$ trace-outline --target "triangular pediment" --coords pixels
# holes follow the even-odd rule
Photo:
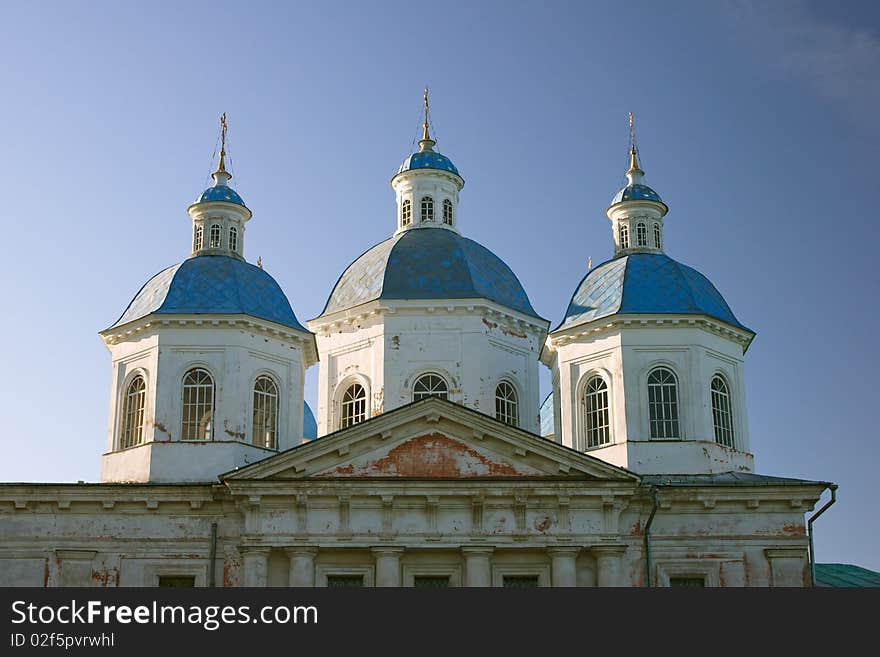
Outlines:
[[[221,476],[221,480],[265,480],[375,478],[449,479],[506,478],[570,478],[623,481],[637,481],[638,477],[630,472],[501,422],[460,405],[436,398],[429,398],[388,412],[363,423],[336,432]]]

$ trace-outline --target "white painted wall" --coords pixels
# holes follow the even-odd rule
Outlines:
[[[258,376],[269,375],[279,387],[278,450],[285,450],[302,442],[304,372],[314,359],[308,334],[283,328],[270,322],[237,316],[153,316],[128,326],[106,332],[103,337],[111,353],[113,370],[107,450],[103,457],[102,481],[213,481],[218,474],[263,458],[275,452],[255,445],[252,434],[253,386]],[[195,366],[210,372],[214,380],[214,423],[212,440],[198,445],[181,441],[183,378]],[[143,445],[120,450],[125,391],[136,374],[144,375],[147,383]]]
[[[545,336],[546,323],[483,300],[442,300],[431,306],[423,302],[381,300],[348,311],[311,320],[308,327],[316,333],[320,360],[318,418],[319,436],[340,429],[341,410],[339,401],[345,388],[356,381],[367,388],[370,402],[369,415],[373,416],[411,402],[414,382],[419,375],[430,372],[443,376],[449,384],[451,400],[493,416],[495,412],[495,389],[502,379],[512,383],[518,392],[520,427],[536,434],[539,429],[538,410],[539,406],[538,355]]]
[[[591,455],[642,474],[680,473],[704,473],[754,470],[754,457],[750,454],[743,368],[743,342],[745,338],[708,319],[684,316],[631,315],[608,318],[554,332],[548,339],[543,359],[560,383],[553,390],[558,396],[556,427],[558,439],[568,446],[582,450],[586,449],[581,402],[581,387],[594,373],[602,376],[608,386],[612,432],[610,445],[589,449]],[[658,440],[650,437],[647,378],[650,371],[656,366],[666,366],[674,372],[678,380],[680,440]],[[731,394],[735,450],[716,445],[709,383],[716,373],[722,374],[730,386]]]

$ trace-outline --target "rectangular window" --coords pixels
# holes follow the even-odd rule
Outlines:
[[[522,588],[535,588],[539,586],[539,580],[538,575],[503,575],[503,587]]]
[[[159,576],[158,587],[165,587],[194,588],[195,586],[195,576]]]
[[[413,585],[416,588],[446,588],[450,586],[449,580],[449,576],[414,576]]]
[[[363,575],[327,575],[327,587],[364,587],[364,580]]]
[[[705,587],[705,577],[669,577],[669,583],[670,587]]]

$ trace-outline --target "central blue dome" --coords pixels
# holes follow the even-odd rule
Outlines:
[[[434,169],[452,172],[457,175],[460,175],[458,170],[448,157],[433,151],[422,151],[413,154],[406,158],[398,170],[398,174],[408,170],[423,169]]]
[[[483,298],[530,316],[538,317],[518,279],[505,263],[485,247],[450,230],[439,228],[416,228],[407,230],[371,248],[347,268],[338,281],[321,315],[327,314],[354,307],[377,299],[426,300]]]
[[[113,327],[119,326],[151,314],[243,314],[270,321],[296,330],[307,331],[298,321],[286,297],[277,282],[264,270],[237,258],[219,255],[200,255],[188,259],[181,263],[167,268],[156,275],[145,284]]]
[[[646,185],[635,183],[631,183],[617,192],[613,198],[611,204],[613,205],[622,201],[635,200],[646,200],[663,203],[659,195],[651,188]]]
[[[246,207],[244,202],[237,192],[227,185],[223,184],[217,184],[205,190],[193,203],[219,201],[232,203]]]
[[[636,253],[611,260],[592,269],[580,283],[572,298],[563,321],[557,328],[562,328],[616,314],[662,314],[707,315],[742,329],[750,330],[739,322],[722,296],[709,280],[699,272],[661,253]]]

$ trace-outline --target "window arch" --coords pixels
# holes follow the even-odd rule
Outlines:
[[[141,444],[143,437],[143,428],[146,387],[143,376],[137,375],[132,380],[127,387],[124,399],[123,412],[123,429],[120,437],[119,448],[123,449]]]
[[[429,222],[434,220],[434,202],[431,196],[426,196],[421,199],[421,222]]]
[[[410,224],[412,220],[412,205],[410,199],[405,199],[402,204],[401,215],[401,225],[406,226]]]
[[[210,238],[209,247],[213,249],[216,248],[220,248],[221,244],[221,229],[219,224],[213,224],[210,229]]]
[[[214,383],[213,378],[209,372],[202,368],[193,368],[186,373],[183,379],[182,422],[181,440],[211,440],[213,431],[214,403]]]
[[[582,417],[585,442],[585,448],[591,448],[600,446],[610,442],[610,420],[608,390],[607,382],[600,376],[591,376],[583,387],[582,396]]]
[[[196,225],[194,229],[193,252],[198,251],[202,249],[203,241],[203,227],[200,225]]]
[[[658,367],[650,372],[648,376],[648,395],[651,438],[680,438],[677,380],[673,372],[665,367]]]
[[[659,224],[655,223],[653,226],[654,240],[654,244],[656,248],[661,249],[662,247],[661,236],[661,232]]]
[[[274,380],[268,376],[262,374],[255,382],[253,392],[253,406],[252,441],[254,445],[271,449],[278,449],[278,443],[279,390]]]
[[[444,399],[448,399],[448,385],[445,379],[439,375],[434,373],[428,373],[420,376],[415,382],[413,388],[413,401],[418,401],[427,397],[436,396]]]
[[[496,419],[507,424],[514,426],[519,426],[518,403],[518,396],[515,387],[510,383],[506,381],[502,381],[496,388],[495,395],[495,409]]]
[[[234,252],[237,252],[238,235],[237,234],[238,232],[236,226],[231,226],[229,229],[229,249]]]
[[[443,223],[447,225],[453,225],[453,207],[452,202],[448,199],[444,199],[443,204]]]
[[[622,224],[619,227],[619,240],[620,248],[623,249],[629,248],[629,233],[628,226]]]
[[[341,400],[341,419],[340,428],[345,428],[361,422],[366,419],[366,389],[360,383],[354,383],[347,388],[344,393]]]
[[[642,247],[647,246],[647,231],[645,223],[637,223],[637,246]]]
[[[720,444],[730,448],[734,448],[734,437],[731,404],[731,397],[728,384],[720,374],[716,374],[711,381],[711,400],[715,441]]]

